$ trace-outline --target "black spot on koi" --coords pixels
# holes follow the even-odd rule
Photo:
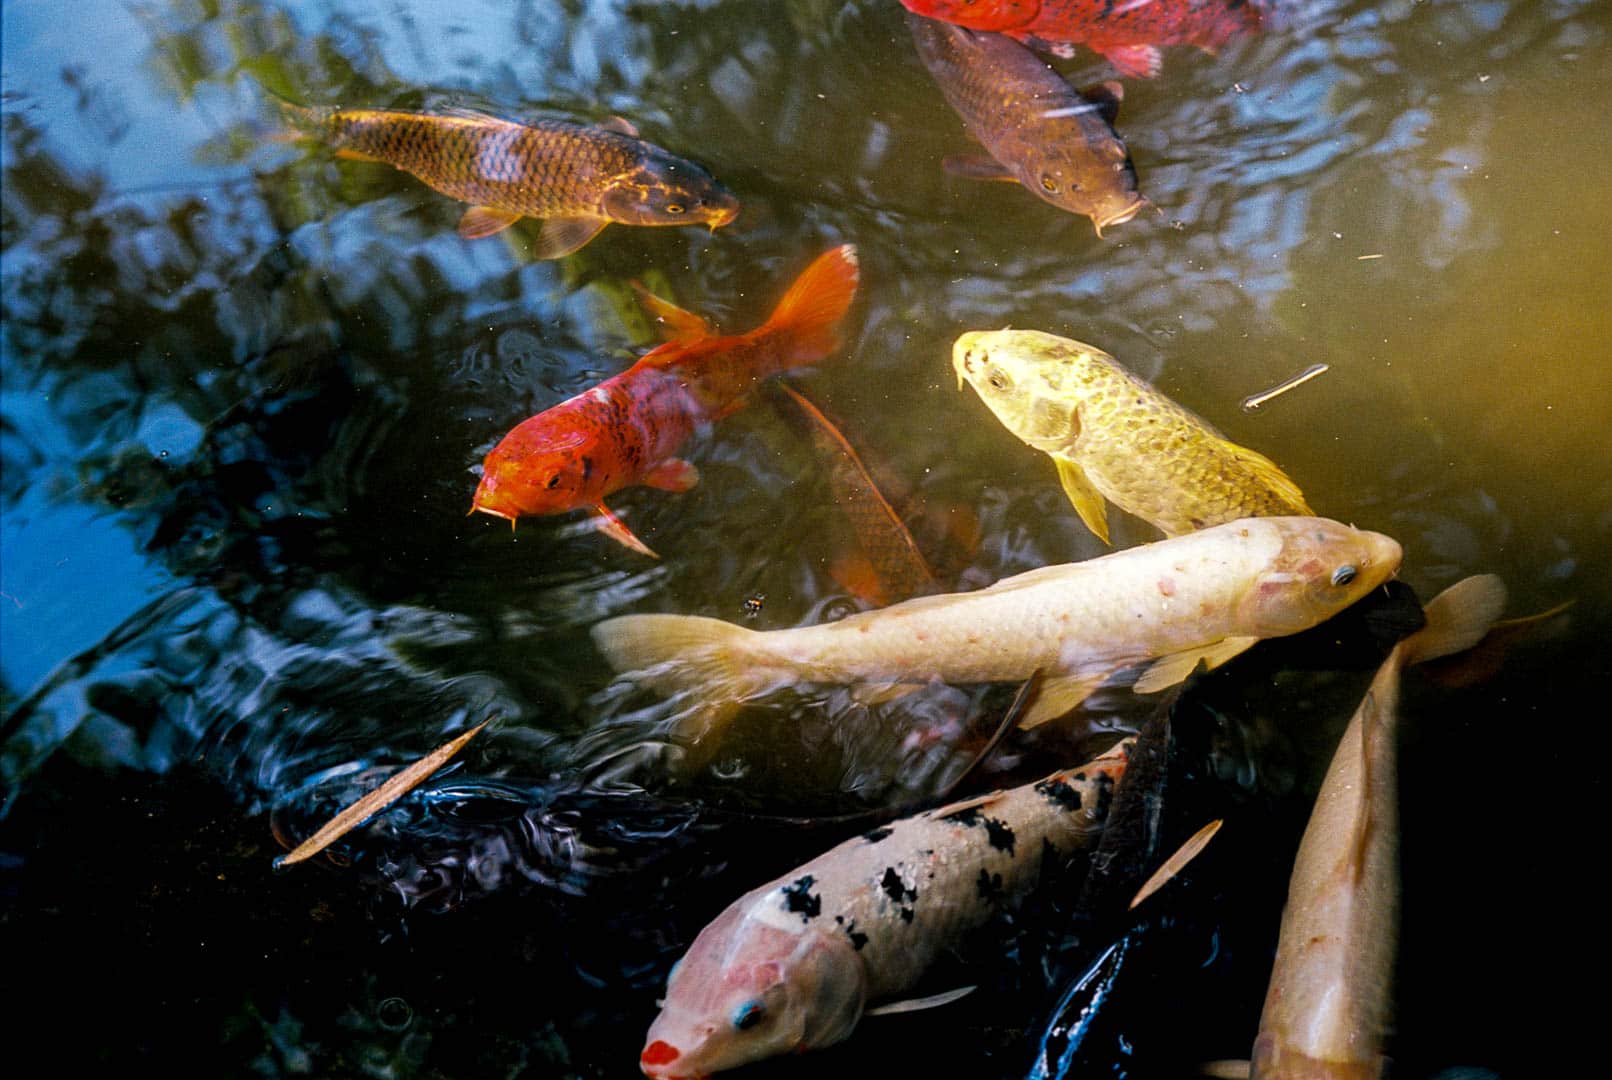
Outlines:
[[[893,868],[887,867],[879,885],[893,902],[900,904],[906,902],[915,900],[917,896],[917,890],[907,888],[901,878]]]
[[[1003,897],[1002,883],[1002,876],[998,874],[990,874],[982,866],[976,883],[977,893],[980,899],[992,903],[998,903]]]
[[[815,882],[813,875],[805,875],[793,883],[782,888],[785,900],[785,911],[800,913],[804,923],[817,916],[821,913],[821,897],[810,893],[810,888]]]
[[[854,919],[847,923],[844,916],[836,915],[835,920],[845,931],[855,951],[861,951],[869,941],[869,936],[856,930]]]
[[[1011,857],[1015,852],[1015,834],[1011,827],[999,819],[986,817],[984,821],[989,843],[995,850],[1006,851]]]
[[[880,826],[862,835],[862,839],[870,844],[877,843],[885,839],[894,833],[894,828]]]
[[[942,821],[953,821],[965,827],[975,827],[981,823],[981,815],[977,807],[968,807],[941,817]]]
[[[1072,812],[1080,810],[1082,806],[1082,799],[1080,791],[1060,778],[1050,778],[1036,784],[1034,790],[1065,811]]]

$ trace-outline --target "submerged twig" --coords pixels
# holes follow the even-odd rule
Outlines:
[[[451,759],[463,746],[489,723],[491,719],[477,725],[408,766],[340,812],[310,837],[288,854],[276,860],[274,864],[276,869],[298,863],[312,857],[417,786]]]
[[[1329,370],[1329,364],[1317,363],[1308,367],[1303,371],[1281,382],[1267,390],[1245,397],[1241,403],[1242,409],[1247,412],[1254,412],[1269,401],[1315,378]]]
[[[1215,819],[1204,826],[1176,850],[1144,883],[1130,903],[1129,909],[1135,908],[1175,876],[1204,849],[1223,824],[1223,819]]]

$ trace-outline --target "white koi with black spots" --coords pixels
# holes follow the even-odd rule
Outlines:
[[[741,897],[704,928],[671,973],[663,1009],[650,1028],[640,1062],[646,1075],[664,1080],[704,1076],[772,1056],[829,1046],[850,1036],[868,1003],[891,999],[916,985],[937,955],[1004,906],[1013,906],[1036,884],[1048,859],[1061,859],[1090,846],[1100,832],[1114,784],[1123,774],[1132,738],[1083,766],[1060,771],[1038,782],[965,800],[894,822],[848,841]]]

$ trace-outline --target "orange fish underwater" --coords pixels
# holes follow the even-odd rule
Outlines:
[[[471,510],[510,520],[589,507],[597,513],[601,530],[632,549],[655,556],[605,505],[603,499],[622,488],[640,484],[672,491],[687,491],[699,481],[695,466],[674,454],[697,428],[736,411],[759,382],[784,370],[816,363],[839,347],[838,326],[854,298],[860,275],[854,246],[847,243],[820,256],[797,278],[764,325],[743,335],[717,336],[702,318],[645,292],[641,293],[670,340],[641,357],[633,367],[519,424],[487,456]]]
[[[962,0],[900,0],[912,12],[976,30],[1002,32],[1032,46],[1072,55],[1065,43],[1081,43],[1102,55],[1122,76],[1151,77],[1158,75],[1162,61],[1157,45],[1191,44],[1211,53],[1234,38],[1261,29],[1265,13],[1247,0]]]
[[[740,210],[737,198],[700,166],[641,139],[633,125],[617,117],[597,128],[553,119],[518,123],[464,109],[435,114],[384,110],[302,106],[280,99],[280,107],[294,128],[326,141],[338,157],[386,163],[413,175],[443,194],[471,203],[457,228],[461,238],[476,239],[496,234],[526,216],[546,218],[537,242],[538,259],[562,258],[584,246],[608,224],[649,225],[708,225],[713,229],[731,222]]]

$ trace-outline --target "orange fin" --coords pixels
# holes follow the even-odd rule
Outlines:
[[[545,260],[560,258],[572,254],[590,242],[609,222],[605,219],[589,218],[552,218],[545,221],[538,238],[536,254],[537,258]]]
[[[602,129],[635,138],[639,136],[639,131],[632,123],[620,116],[613,116],[598,125]]]
[[[1162,68],[1162,55],[1157,47],[1142,45],[1131,45],[1099,50],[1104,57],[1122,76],[1146,78],[1155,78]]]
[[[861,550],[841,552],[833,558],[828,569],[831,578],[851,595],[875,607],[888,606],[892,601],[883,583],[869,558]]]
[[[942,170],[960,178],[983,181],[1000,181],[1017,183],[1019,178],[1005,166],[993,158],[982,155],[950,155],[942,159]]]
[[[854,245],[843,244],[821,255],[797,278],[764,325],[753,333],[757,336],[779,334],[792,338],[784,366],[789,367],[814,363],[839,347],[837,328],[854,299],[859,282],[859,260]]]
[[[592,505],[597,516],[593,519],[596,528],[602,533],[632,550],[649,557],[658,559],[659,555],[636,537],[621,519],[600,502]]]
[[[653,294],[641,283],[635,279],[631,283],[643,306],[653,318],[661,338],[666,342],[688,342],[712,336],[712,329],[705,319]]]
[[[1199,830],[1166,859],[1141,887],[1129,904],[1129,909],[1135,908],[1174,877],[1205,848],[1223,824],[1223,819],[1214,819]]]
[[[522,215],[484,206],[473,206],[465,212],[458,225],[457,230],[460,237],[466,240],[480,239],[494,235],[513,225]]]
[[[684,459],[673,457],[658,463],[642,476],[640,482],[644,485],[662,490],[682,493],[690,490],[699,483],[699,474],[697,468],[690,462]]]

